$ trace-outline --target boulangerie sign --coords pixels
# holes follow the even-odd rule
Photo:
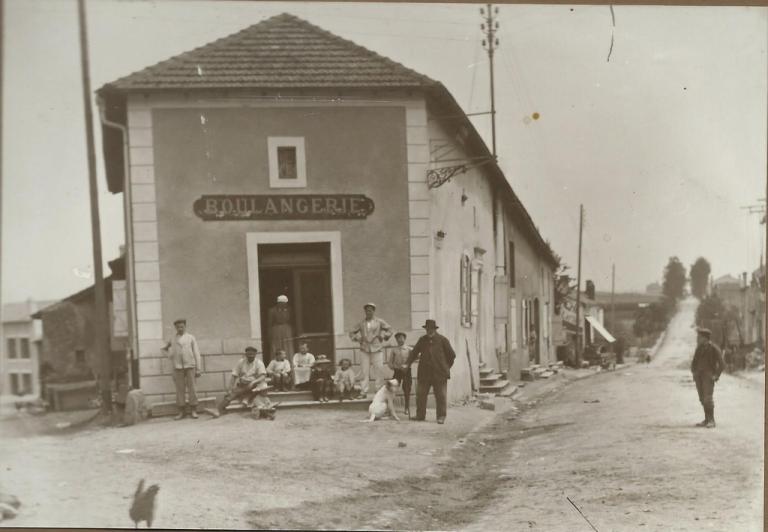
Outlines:
[[[364,219],[374,211],[374,201],[364,195],[204,195],[194,202],[193,207],[195,214],[202,219],[208,221],[249,220],[287,220],[310,219]]]

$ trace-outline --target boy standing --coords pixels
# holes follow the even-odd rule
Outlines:
[[[387,360],[387,364],[394,373],[393,377],[402,388],[404,395],[404,414],[410,417],[409,406],[409,399],[412,386],[412,380],[411,367],[406,363],[411,352],[411,348],[405,345],[406,335],[404,332],[399,332],[394,335],[398,346],[391,348]]]
[[[173,323],[177,334],[161,349],[169,356],[174,369],[174,383],[176,391],[176,402],[179,412],[175,419],[179,420],[185,417],[186,413],[185,402],[185,396],[188,391],[189,398],[190,416],[195,419],[199,417],[196,412],[198,402],[196,392],[195,379],[201,376],[202,362],[200,352],[195,337],[186,332],[186,319],[178,319]]]

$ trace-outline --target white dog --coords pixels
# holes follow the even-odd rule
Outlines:
[[[388,414],[399,422],[400,420],[395,411],[394,402],[395,395],[398,387],[398,382],[395,378],[387,381],[376,393],[369,407],[369,418],[364,422],[372,422],[377,419],[381,419]]]

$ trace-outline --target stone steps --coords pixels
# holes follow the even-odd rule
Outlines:
[[[504,379],[505,380],[498,380],[492,384],[484,385],[481,384],[480,389],[480,393],[499,393],[503,391],[510,383],[508,380]]]

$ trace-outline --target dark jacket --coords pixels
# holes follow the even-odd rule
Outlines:
[[[694,373],[706,373],[714,376],[719,377],[723,370],[725,365],[721,351],[715,344],[708,342],[701,345],[697,346],[691,365],[691,371]]]
[[[418,378],[427,378],[441,380],[450,378],[450,369],[454,362],[456,355],[447,338],[435,332],[435,336],[431,338],[427,335],[421,336],[413,348],[405,364],[410,366],[420,354]]]

